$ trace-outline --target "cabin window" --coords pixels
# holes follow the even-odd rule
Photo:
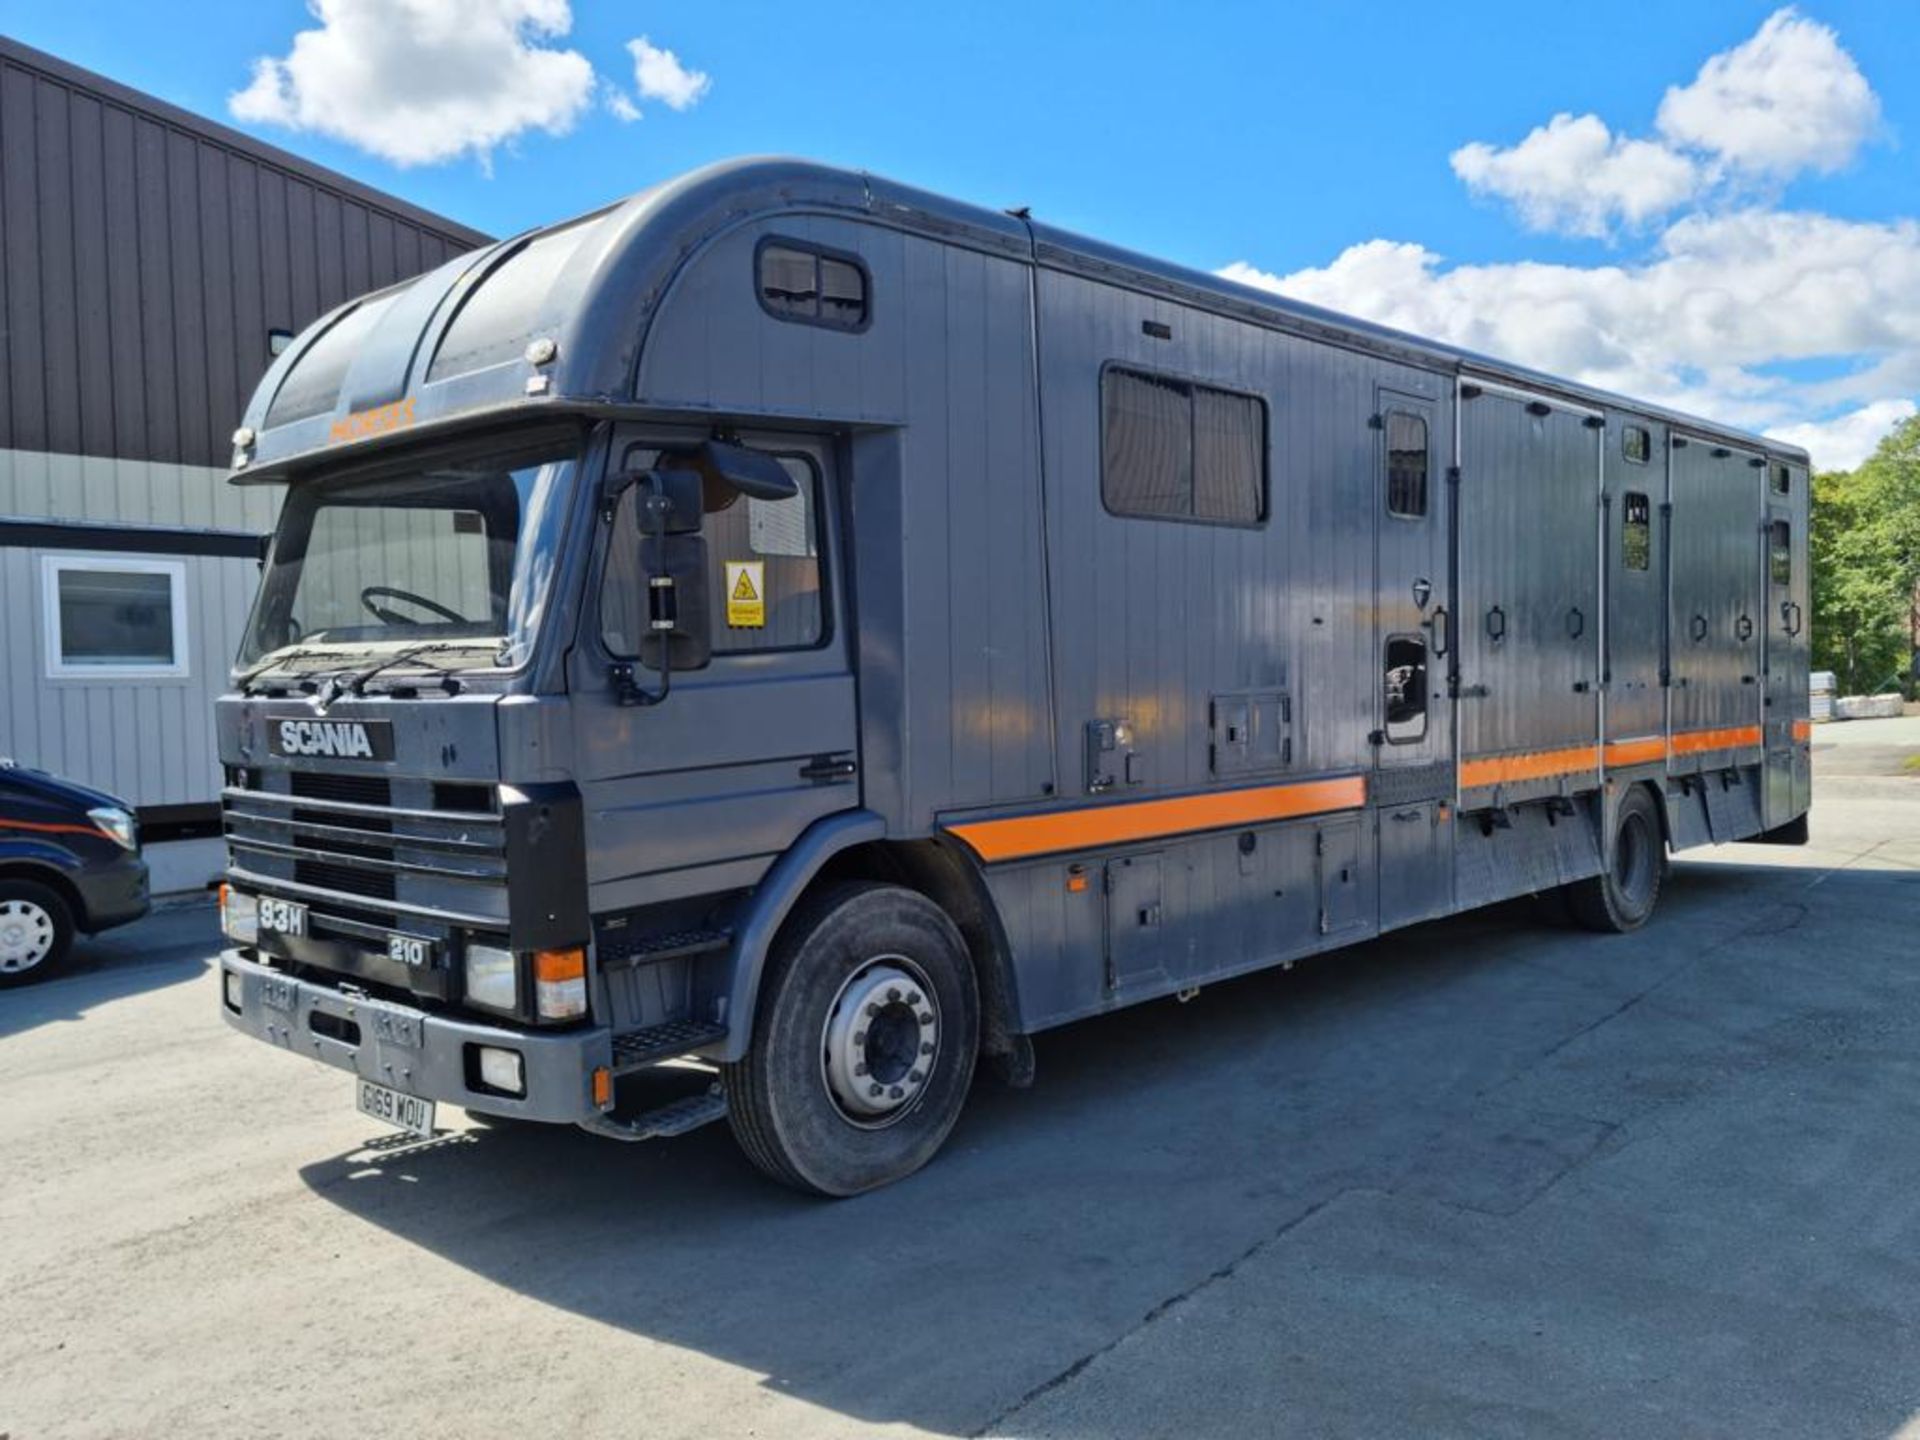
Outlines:
[[[1423,636],[1402,634],[1388,637],[1385,649],[1384,680],[1384,700],[1385,738],[1389,743],[1402,744],[1418,741],[1425,736],[1427,728],[1427,646]]]
[[[1783,495],[1790,493],[1791,487],[1791,471],[1787,465],[1777,463],[1772,466],[1771,473],[1771,487],[1775,493]]]
[[[88,678],[177,677],[187,675],[185,567],[181,561],[49,556],[43,558],[43,577],[46,672],[50,678]]]
[[[1266,514],[1266,405],[1261,398],[1110,365],[1102,375],[1103,442],[1101,492],[1108,511],[1120,516],[1247,526],[1261,524]]]
[[[1645,427],[1631,425],[1624,427],[1622,433],[1622,454],[1629,463],[1646,464],[1650,460],[1651,447],[1650,431]]]
[[[756,263],[758,296],[764,309],[778,319],[848,331],[864,330],[869,320],[869,282],[867,270],[856,257],[821,251],[784,241],[768,241],[759,246]]]
[[[1791,584],[1792,576],[1791,537],[1790,522],[1784,518],[1771,521],[1769,528],[1769,570],[1772,583],[1783,586]]]
[[[1622,556],[1625,569],[1644,571],[1649,569],[1651,549],[1650,502],[1646,493],[1630,491],[1623,496],[1622,527]]]
[[[1389,411],[1385,419],[1387,466],[1387,510],[1392,515],[1409,518],[1426,516],[1429,461],[1428,425],[1424,417],[1404,411]]]
[[[719,508],[706,511],[702,530],[710,555],[706,601],[715,656],[811,648],[822,643],[826,633],[820,538],[819,478],[811,462],[801,455],[776,457],[798,485],[800,493],[788,500],[762,501],[730,492]],[[603,642],[611,655],[635,657],[647,625],[647,545],[640,532],[637,486],[624,494],[613,524],[605,566],[601,606]],[[648,469],[661,459],[657,449],[636,447],[627,451],[621,465],[626,470]]]

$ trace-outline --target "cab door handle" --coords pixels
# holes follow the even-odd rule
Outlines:
[[[857,772],[857,762],[849,758],[837,758],[829,756],[817,756],[799,769],[800,778],[817,782],[831,782],[852,778]]]

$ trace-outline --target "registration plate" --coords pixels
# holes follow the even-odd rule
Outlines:
[[[360,1080],[357,1089],[357,1108],[362,1113],[419,1137],[430,1138],[434,1133],[435,1103],[367,1080]]]
[[[258,901],[258,928],[263,933],[270,933],[299,938],[308,935],[308,910],[306,904],[262,895]]]

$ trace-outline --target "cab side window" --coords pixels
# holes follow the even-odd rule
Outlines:
[[[719,495],[709,486],[701,531],[708,548],[707,606],[715,656],[812,648],[827,636],[820,539],[819,475],[808,457],[789,455],[776,457],[798,486],[799,494],[783,501],[762,501],[728,490]],[[603,642],[611,654],[627,658],[639,653],[639,639],[646,633],[649,550],[639,527],[638,489],[626,492],[613,522],[605,566],[601,601]],[[632,448],[621,463],[628,470],[674,463],[654,449]]]

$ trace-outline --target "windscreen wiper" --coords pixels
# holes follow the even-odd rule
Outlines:
[[[267,671],[296,660],[328,657],[337,653],[330,649],[308,646],[273,652],[239,676],[239,681],[244,693],[255,679]]]
[[[329,702],[345,690],[357,696],[366,694],[366,683],[383,671],[399,665],[419,660],[426,656],[456,650],[483,648],[488,642],[464,640],[460,641],[431,641],[400,649],[357,671],[342,671],[331,677]],[[434,667],[446,672],[446,667]]]

